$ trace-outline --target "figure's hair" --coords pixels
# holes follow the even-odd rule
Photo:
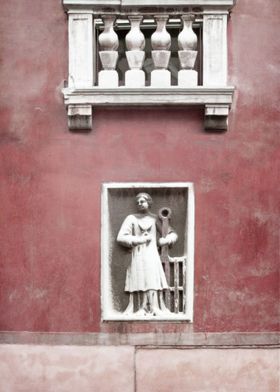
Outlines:
[[[148,193],[142,192],[136,195],[136,201],[141,197],[145,198],[147,201],[150,207],[152,205],[153,201],[151,197]]]

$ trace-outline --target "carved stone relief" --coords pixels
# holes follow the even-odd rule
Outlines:
[[[122,184],[103,184],[102,213],[102,308],[103,320],[187,320],[192,321],[193,284],[193,248],[194,212],[193,187],[191,183],[137,184]]]

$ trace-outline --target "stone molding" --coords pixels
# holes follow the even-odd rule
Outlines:
[[[165,89],[147,88],[129,88],[123,87],[112,89],[108,89],[96,87],[85,89],[77,89],[65,88],[63,91],[65,103],[68,107],[68,120],[69,128],[73,130],[82,129],[91,129],[92,123],[92,107],[104,106],[108,107],[113,106],[162,106],[166,105],[171,106],[200,105],[205,107],[205,128],[211,130],[226,130],[228,125],[228,116],[229,110],[233,101],[234,87],[214,88],[208,88],[201,86],[189,89],[174,87]],[[83,121],[83,127],[81,127],[81,121]]]
[[[82,9],[86,10],[87,9],[91,10],[97,13],[101,10],[109,12],[113,10],[121,12],[122,11],[127,11],[127,9],[131,9],[135,10],[140,9],[142,13],[144,8],[163,8],[168,7],[169,10],[173,8],[177,11],[184,8],[189,7],[193,8],[200,7],[204,9],[211,8],[217,8],[229,11],[235,4],[237,0],[143,0],[139,1],[131,0],[63,0],[63,5],[65,10]]]
[[[76,333],[66,332],[58,333],[36,332],[0,332],[0,344],[12,344],[55,345],[102,346],[108,346],[113,345],[118,346],[127,345],[151,348],[164,348],[169,347],[176,348],[180,347],[192,349],[201,348],[209,349],[214,348],[228,349],[233,348],[280,348],[280,334],[276,332],[231,332],[209,333],[205,332],[175,333],[123,333]]]
[[[205,105],[203,104],[213,105],[209,115],[212,114],[215,107],[227,107],[231,105],[233,100],[234,87],[230,86],[226,87],[208,88],[209,87],[197,86],[199,87],[185,89],[180,87],[162,88],[153,88],[149,87],[139,88],[132,88],[120,87],[112,89],[95,87],[89,88],[78,89],[67,88],[63,89],[66,105],[80,105],[109,106],[131,106],[135,105],[139,106],[158,105]],[[220,113],[224,114],[224,110]]]

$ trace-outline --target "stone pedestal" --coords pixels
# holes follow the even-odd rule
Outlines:
[[[119,86],[119,80],[117,71],[113,70],[103,70],[98,73],[98,85],[99,87],[108,88],[114,88]]]
[[[157,87],[167,88],[171,86],[171,75],[170,71],[163,69],[156,69],[151,72],[151,87]]]
[[[125,85],[126,87],[135,88],[145,87],[145,72],[141,70],[137,69],[134,69],[126,71],[125,76]]]
[[[198,84],[198,75],[197,71],[191,70],[180,70],[178,73],[178,86],[181,87],[187,87],[185,88],[192,87],[196,87]]]

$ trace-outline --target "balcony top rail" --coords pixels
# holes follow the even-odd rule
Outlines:
[[[229,11],[235,4],[237,0],[143,0],[139,1],[135,0],[63,0],[63,5],[66,11],[84,9],[82,10],[89,9],[93,14],[98,14],[101,12],[114,12],[125,13],[133,11],[136,12],[140,12],[144,14],[151,12],[151,10],[158,12],[168,11],[169,14],[181,12],[194,11],[197,9],[203,10],[212,9],[217,9],[225,11]]]

